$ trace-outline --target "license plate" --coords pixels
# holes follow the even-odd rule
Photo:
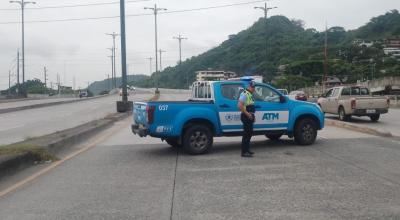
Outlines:
[[[372,114],[376,113],[376,110],[374,109],[367,109],[366,112],[368,114]]]

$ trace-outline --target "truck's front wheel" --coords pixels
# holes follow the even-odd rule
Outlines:
[[[296,142],[301,145],[310,145],[314,143],[316,139],[317,135],[317,125],[316,121],[310,118],[304,118],[302,119],[296,123],[295,127],[294,136]]]
[[[203,125],[192,125],[185,131],[183,139],[183,147],[186,153],[193,154],[193,155],[206,153],[211,149],[213,141],[213,137],[212,133],[208,127]]]

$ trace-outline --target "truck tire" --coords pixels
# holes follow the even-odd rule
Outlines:
[[[185,131],[183,139],[183,147],[185,152],[189,154],[195,155],[207,153],[211,149],[213,142],[213,137],[212,133],[208,127],[204,125],[192,125]]]
[[[165,140],[170,146],[178,148],[182,146],[182,145],[179,144],[178,139],[173,138],[169,138]]]
[[[295,126],[294,135],[295,142],[299,144],[300,145],[310,145],[314,143],[316,139],[317,135],[317,123],[314,119],[310,118],[303,118],[298,121]]]
[[[341,106],[338,111],[339,119],[342,121],[349,121],[351,119],[351,115],[346,115],[344,108]]]
[[[275,134],[266,134],[265,136],[269,139],[273,141],[276,141],[280,139],[283,135],[283,133],[277,133]]]
[[[374,114],[376,115],[371,115],[370,118],[372,122],[377,122],[379,120],[380,116],[380,114]]]

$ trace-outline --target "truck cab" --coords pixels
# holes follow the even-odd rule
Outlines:
[[[192,96],[189,101],[179,102],[160,102],[134,103],[134,116],[132,130],[135,134],[142,136],[148,135],[166,140],[171,145],[184,147],[185,151],[191,154],[199,154],[207,152],[212,148],[213,137],[230,136],[242,136],[243,127],[240,117],[240,112],[237,106],[240,94],[247,86],[248,81],[243,80],[235,81],[207,81],[195,82],[192,86]],[[324,127],[324,116],[320,108],[315,104],[291,100],[270,85],[262,83],[256,83],[254,97],[256,110],[254,128],[254,135],[265,135],[270,139],[277,140],[283,135],[293,136],[298,144],[307,145],[314,143],[318,131]]]

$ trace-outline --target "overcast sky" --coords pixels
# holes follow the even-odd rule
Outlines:
[[[36,23],[28,23],[28,21],[51,20],[75,18],[114,16],[119,15],[119,4],[56,9],[26,10],[25,17],[26,22],[25,33],[26,79],[38,78],[43,80],[43,66],[49,69],[49,81],[56,82],[56,76],[59,72],[62,82],[71,87],[76,77],[76,88],[85,86],[90,82],[104,79],[111,71],[110,50],[106,50],[112,46],[112,38],[104,34],[108,32],[119,32],[119,18],[77,21]],[[264,2],[206,10],[164,14],[159,14],[159,48],[168,51],[162,55],[162,67],[175,65],[179,58],[178,41],[172,37],[181,34],[189,39],[183,42],[183,59],[200,54],[218,45],[227,38],[230,34],[234,34],[252,25],[259,17],[263,16],[262,11],[253,9],[254,6],[263,6]],[[373,17],[394,9],[399,9],[400,0],[273,0],[267,3],[278,8],[271,11],[269,15],[284,15],[288,17],[304,20],[307,28],[315,28],[322,31],[327,20],[329,26],[342,26],[348,29],[354,29],[366,23]],[[154,50],[154,16],[145,15],[127,17],[126,23],[127,35],[127,59],[130,74],[150,74],[149,57],[155,57]],[[21,48],[21,24],[0,24],[0,89],[8,88],[8,72],[11,68],[12,75],[16,73],[16,56],[18,48]],[[155,3],[160,7],[166,8],[170,11],[208,7],[248,2],[253,0],[154,0],[138,2],[126,2],[126,14],[137,14],[150,13],[142,7],[152,7]],[[37,5],[28,5],[27,8],[113,2],[118,0],[37,0]],[[0,0],[0,23],[20,21],[20,10],[2,10],[19,8],[18,4],[10,4],[8,0]],[[118,52],[117,57],[118,76],[120,73],[120,57]],[[11,76],[12,83],[16,83],[16,76]],[[153,60],[153,71],[155,64]]]

